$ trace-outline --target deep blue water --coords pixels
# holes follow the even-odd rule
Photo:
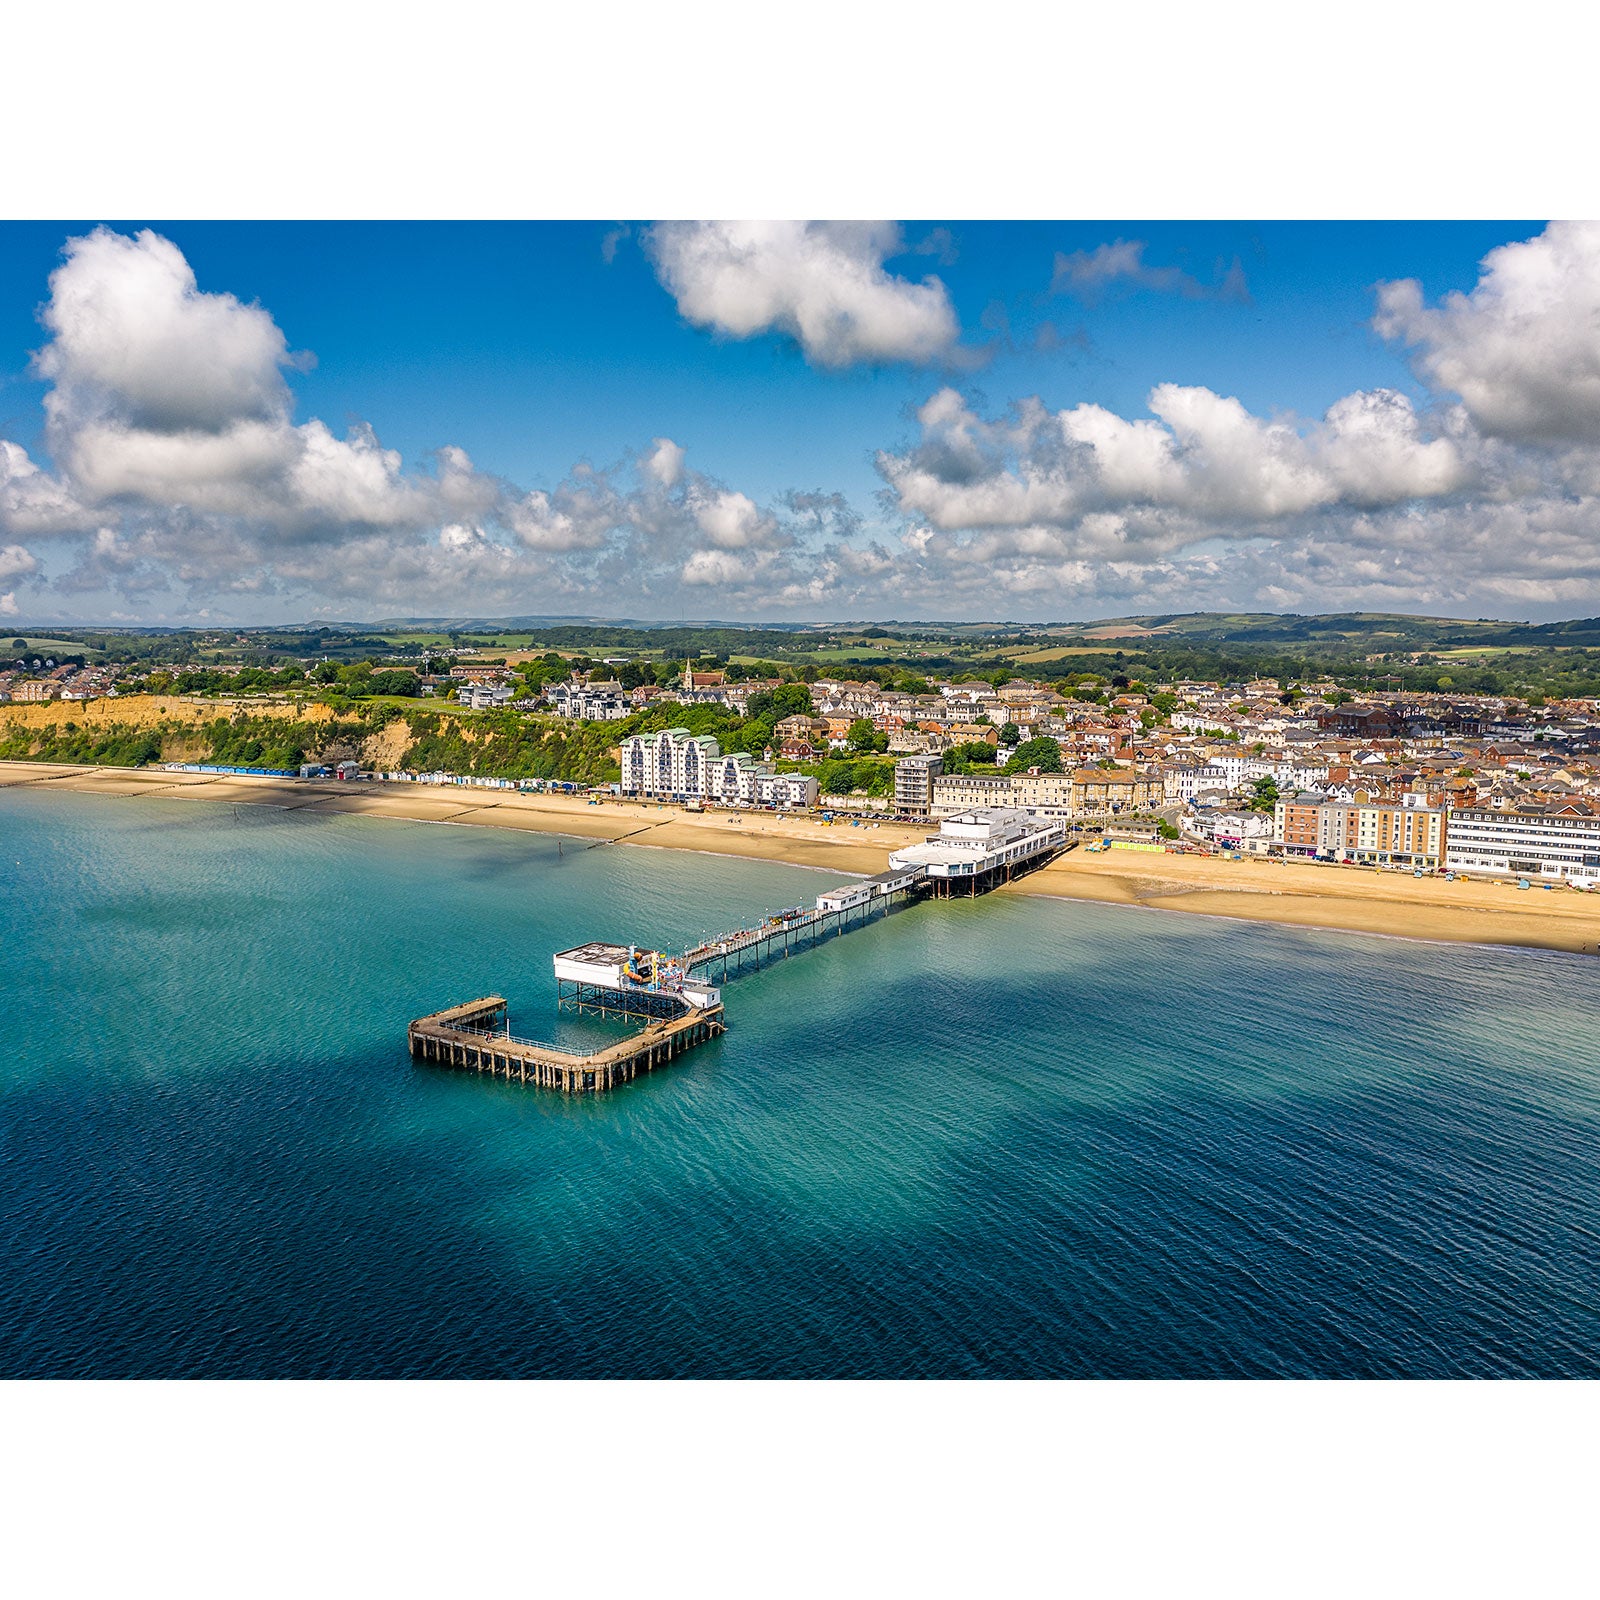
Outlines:
[[[409,1017],[479,992],[506,992],[519,1032],[557,1034],[550,954],[590,936],[676,942],[814,894],[831,880],[797,869],[485,830],[22,790],[0,794],[0,1376],[1600,1376],[1600,968],[1591,957],[1389,941],[1007,896],[922,906],[728,987],[729,1034],[613,1096],[569,1099],[411,1064],[403,1040]]]

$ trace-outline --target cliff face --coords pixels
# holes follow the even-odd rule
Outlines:
[[[339,710],[320,702],[258,698],[208,699],[133,695],[79,702],[0,705],[0,759],[53,761],[130,767],[169,760],[289,768],[306,761],[358,760],[367,769],[447,772],[501,777],[605,781],[617,778],[614,726],[530,717],[511,712],[477,713],[446,706],[429,707],[358,701]]]
[[[0,740],[22,729],[65,729],[69,723],[78,728],[96,730],[109,726],[138,731],[177,729],[212,723],[218,718],[244,713],[252,717],[271,717],[310,722],[330,720],[337,714],[320,702],[296,703],[255,697],[232,700],[153,695],[126,695],[90,700],[0,704]]]
[[[364,767],[374,770],[403,770],[407,753],[415,742],[411,727],[403,717],[398,717],[362,741],[359,759]]]

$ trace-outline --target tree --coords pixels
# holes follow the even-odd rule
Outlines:
[[[21,652],[27,650],[27,640],[19,637],[12,640],[12,648],[17,651]]]
[[[850,793],[856,786],[855,765],[847,760],[831,759],[822,762],[818,770],[819,791],[827,794],[844,795]]]
[[[1327,702],[1335,707],[1350,703],[1354,699],[1352,695],[1341,689],[1336,689],[1327,695]]]
[[[396,697],[417,697],[420,693],[420,684],[415,674],[408,670],[395,669],[376,672],[371,676],[371,693]]]
[[[957,762],[978,765],[995,766],[997,753],[995,746],[985,741],[979,740],[964,743],[955,747],[947,754]]]
[[[1055,739],[1047,737],[1040,737],[1020,743],[1006,766],[1006,773],[1023,772],[1037,767],[1041,772],[1059,773],[1063,770],[1060,744]]]
[[[1279,799],[1279,791],[1275,778],[1265,777],[1255,781],[1252,786],[1254,793],[1248,804],[1251,810],[1261,812],[1273,811]]]
[[[888,736],[878,732],[869,718],[859,718],[852,722],[847,733],[847,745],[852,750],[865,753],[888,750]]]
[[[1176,694],[1169,691],[1161,691],[1151,697],[1150,703],[1153,708],[1164,716],[1169,716],[1176,708],[1178,703]]]
[[[1021,745],[1023,738],[1022,730],[1017,724],[1008,721],[1002,728],[999,735],[1000,743],[1010,746]]]
[[[810,687],[802,683],[789,683],[782,685],[770,695],[771,707],[776,719],[799,714],[810,715],[813,709]],[[756,710],[756,702],[767,697],[757,696],[752,699],[751,706],[752,711]]]

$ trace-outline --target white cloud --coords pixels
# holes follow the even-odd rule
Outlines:
[[[0,593],[0,616],[15,616],[19,614],[19,609],[14,592]]]
[[[36,355],[36,369],[53,384],[46,397],[47,435],[61,478],[49,480],[24,460],[0,460],[0,505],[16,530],[48,517],[82,525],[79,507],[143,506],[237,519],[263,534],[292,539],[342,536],[353,527],[418,532],[464,512],[483,512],[498,494],[458,448],[442,451],[436,475],[406,473],[398,453],[384,448],[368,426],[357,423],[342,440],[317,419],[296,426],[283,369],[292,364],[286,338],[265,309],[198,287],[188,262],[172,243],[147,230],[131,238],[103,229],[69,242],[41,316],[52,340]]]
[[[1147,400],[1154,419],[1126,419],[1098,405],[1082,404],[1054,416],[1036,401],[1024,402],[999,422],[982,420],[952,389],[941,390],[917,413],[923,436],[911,451],[880,454],[879,465],[902,512],[947,530],[1033,526],[1081,527],[1087,515],[1108,512],[1179,512],[1187,520],[1123,521],[1124,534],[1155,547],[1251,532],[1319,508],[1389,504],[1452,493],[1469,481],[1472,469],[1454,438],[1428,436],[1411,402],[1394,391],[1364,391],[1342,398],[1320,422],[1301,428],[1288,419],[1257,418],[1238,401],[1202,387],[1161,384]]]
[[[1158,384],[1140,417],[1084,402],[1056,411],[1031,398],[988,416],[955,386],[935,388],[918,412],[915,441],[878,457],[885,505],[865,514],[824,487],[789,493],[771,505],[693,468],[680,444],[660,435],[613,467],[575,466],[551,488],[528,490],[485,474],[456,446],[411,469],[363,423],[339,437],[320,420],[295,421],[287,341],[266,310],[202,288],[167,241],[100,234],[71,244],[46,309],[47,472],[18,444],[0,440],[0,581],[11,600],[44,582],[40,540],[63,541],[70,556],[43,591],[89,618],[142,615],[154,620],[570,610],[666,615],[685,591],[733,616],[1092,615],[1099,611],[1251,606],[1499,609],[1600,603],[1600,447],[1543,423],[1537,446],[1485,435],[1484,398],[1467,382],[1460,402],[1417,403],[1388,388],[1347,394],[1316,419],[1260,414],[1207,387]],[[710,327],[788,329],[820,363],[949,349],[957,331],[941,287],[927,295],[882,269],[898,237],[870,227],[761,229],[743,256],[723,229],[686,228]],[[1449,356],[1528,398],[1476,329],[1511,297],[1494,268],[1464,306],[1420,311],[1419,371]],[[1568,418],[1584,385],[1560,380]]]
[[[653,447],[651,454],[645,459],[643,469],[654,482],[664,489],[670,489],[676,486],[682,478],[686,453],[683,448],[667,438],[658,438],[652,441]]]
[[[693,511],[696,526],[713,545],[728,551],[770,542],[777,530],[772,518],[763,515],[753,501],[742,493],[724,490],[706,499],[696,495]]]
[[[53,339],[36,357],[37,370],[56,385],[45,403],[52,420],[72,427],[91,416],[111,414],[131,427],[160,433],[215,432],[241,420],[279,421],[289,413],[289,395],[280,369],[290,361],[286,341],[269,314],[226,293],[200,293],[190,266],[175,245],[146,229],[132,239],[101,227],[88,236],[68,241],[65,263],[50,276],[51,297],[40,318]]]
[[[38,570],[39,564],[34,556],[22,546],[14,544],[0,548],[0,583],[22,576],[33,574]]]
[[[1384,505],[1415,498],[1438,498],[1464,488],[1475,471],[1462,447],[1473,448],[1459,417],[1444,417],[1444,424],[1462,437],[1460,443],[1448,433],[1425,440],[1420,420],[1410,399],[1395,390],[1357,391],[1331,406],[1315,443],[1318,460],[1343,500],[1355,505]]]
[[[0,531],[25,536],[82,533],[94,520],[71,492],[57,479],[42,471],[19,444],[0,438]]]
[[[749,569],[745,559],[727,550],[703,550],[693,553],[683,567],[681,575],[684,583],[696,586],[713,586],[724,587],[738,584],[748,576]]]
[[[1380,285],[1375,327],[1382,336],[1415,347],[1415,369],[1436,390],[1459,394],[1473,422],[1483,433],[1514,440],[1600,442],[1600,223],[1555,222],[1534,239],[1503,245],[1484,256],[1478,282],[1469,295],[1454,291],[1432,308],[1426,304],[1421,286],[1414,278]]]
[[[960,333],[957,318],[943,284],[934,276],[915,282],[887,273],[883,262],[903,249],[899,228],[889,223],[667,222],[649,229],[646,242],[661,282],[675,298],[681,314],[692,324],[738,339],[777,329],[796,339],[810,362],[834,369],[860,363],[931,363],[949,355]]]

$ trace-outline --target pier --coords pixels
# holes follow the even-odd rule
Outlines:
[[[751,926],[707,939],[680,954],[602,941],[573,947],[554,956],[558,1010],[643,1022],[639,1033],[604,1049],[584,1055],[511,1035],[505,998],[492,995],[412,1021],[407,1034],[412,1058],[564,1092],[598,1092],[622,1085],[726,1030],[720,985],[869,924],[921,898],[979,894],[1049,860],[1065,846],[1065,826],[1016,811],[989,810],[947,818],[937,836],[892,854],[888,871],[824,891],[812,907],[794,906]]]
[[[885,916],[918,898],[927,886],[921,873],[914,871],[892,871],[822,894],[813,909],[795,908],[778,913],[758,926],[711,938],[681,956],[685,974],[700,975],[723,982],[822,943]]]
[[[722,1007],[692,1008],[681,1015],[657,1018],[638,1033],[611,1046],[583,1055],[545,1043],[516,1037],[510,1033],[506,999],[490,995],[413,1021],[407,1032],[412,1058],[517,1083],[568,1092],[602,1092],[629,1082],[724,1031]]]

